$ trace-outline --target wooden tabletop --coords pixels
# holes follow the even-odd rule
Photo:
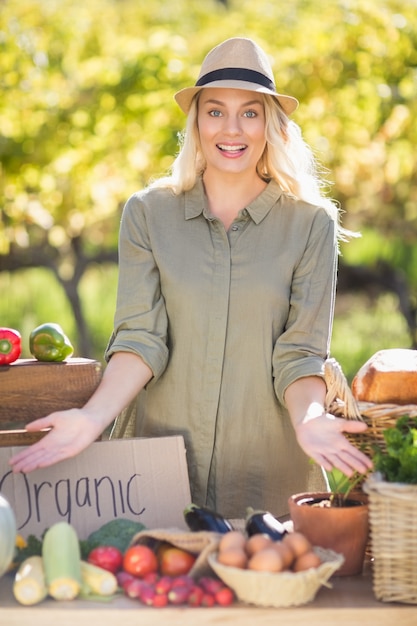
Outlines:
[[[49,599],[33,607],[23,607],[14,600],[12,593],[12,585],[13,577],[9,574],[0,579],[0,623],[5,626],[27,626],[29,619],[32,626],[75,626],[91,626],[96,623],[102,626],[114,626],[118,623],[128,626],[184,626],[228,625],[253,626],[258,623],[264,626],[276,626],[280,624],[287,626],[349,626],[356,624],[362,626],[392,626],[397,623],[403,626],[417,626],[417,605],[387,603],[376,600],[372,590],[372,572],[368,565],[362,575],[350,577],[335,577],[331,579],[332,588],[321,587],[314,601],[303,606],[287,608],[263,608],[237,603],[230,607],[197,608],[177,607],[167,607],[162,609],[145,607],[138,602],[120,595],[108,602],[96,602],[80,600],[59,602]]]

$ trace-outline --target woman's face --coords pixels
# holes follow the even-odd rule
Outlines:
[[[218,88],[206,88],[201,91],[198,104],[198,115],[197,119],[201,148],[206,160],[206,172],[216,172],[242,174],[256,173],[256,166],[265,149],[265,120],[264,105],[262,95],[252,91]]]

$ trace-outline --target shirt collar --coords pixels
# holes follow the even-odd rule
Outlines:
[[[276,181],[271,180],[266,187],[257,198],[245,208],[246,208],[252,220],[258,225],[263,220],[277,201],[283,192]],[[185,192],[185,219],[192,219],[202,214],[207,205],[207,199],[205,194],[203,182],[200,176],[191,190]]]

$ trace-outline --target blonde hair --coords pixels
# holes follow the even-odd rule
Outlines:
[[[338,225],[338,238],[344,240],[355,234],[341,227],[339,220],[339,208],[335,201],[326,196],[323,189],[328,184],[324,179],[311,149],[304,140],[299,126],[286,115],[277,100],[272,96],[264,94],[265,126],[266,147],[262,156],[257,165],[258,175],[266,181],[275,180],[284,192],[316,206],[322,206]],[[176,195],[193,187],[198,177],[202,175],[206,165],[200,144],[197,120],[199,92],[193,99],[187,118],[185,129],[179,138],[180,150],[174,161],[168,176],[157,179],[151,186],[170,188]]]

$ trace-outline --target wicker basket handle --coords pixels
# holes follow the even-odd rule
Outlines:
[[[325,380],[327,388],[326,401],[326,410],[330,413],[349,419],[364,421],[361,415],[359,408],[340,365],[334,358],[328,358],[325,362]]]

